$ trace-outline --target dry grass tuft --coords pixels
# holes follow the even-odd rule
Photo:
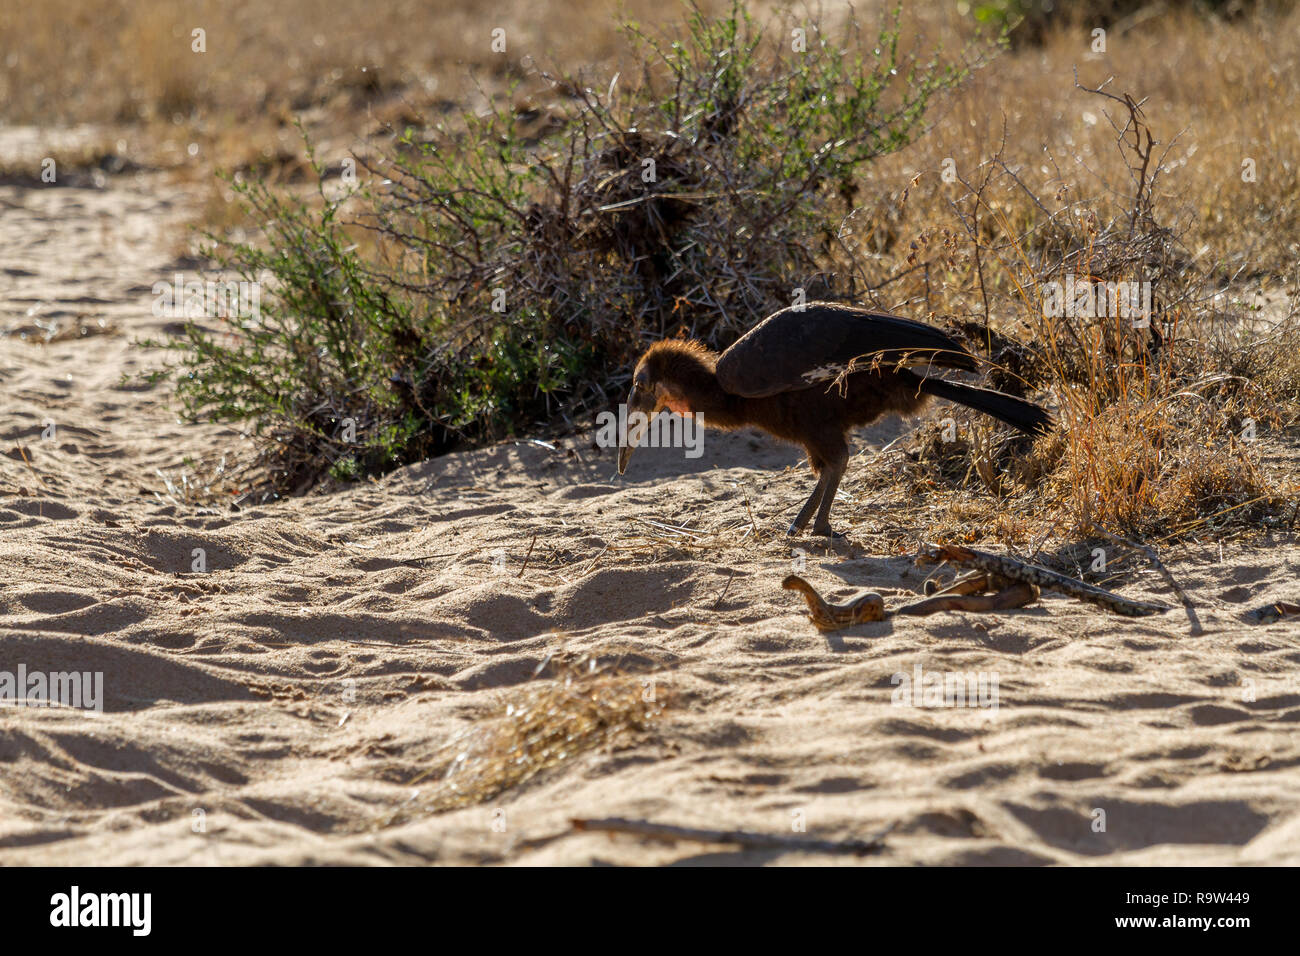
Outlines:
[[[585,753],[626,740],[634,734],[649,731],[669,703],[670,697],[652,676],[624,672],[617,663],[602,662],[594,653],[572,656],[556,654],[541,665],[550,671],[548,677],[503,694],[497,715],[475,721],[473,726],[447,743],[438,754],[438,768],[425,775],[442,774],[431,795],[418,800],[422,811],[438,812],[482,803],[523,785],[545,771],[568,763]]]
[[[1191,408],[1165,396],[1145,403],[1113,405],[1087,417],[1077,416],[1065,433],[1062,461],[1047,484],[1046,495],[1084,531],[1089,521],[1138,536],[1155,535],[1191,520],[1241,506],[1238,521],[1257,520],[1272,507],[1281,509],[1285,489],[1268,480],[1248,443],[1234,437],[1210,418],[1197,417]]]
[[[1025,446],[999,440],[993,427],[980,421],[955,434],[951,423],[922,431],[894,475],[917,491],[957,487],[980,496],[986,515],[972,525],[989,529],[1011,511],[1042,528],[1044,537],[1084,534],[1098,526],[1133,535],[1175,537],[1192,528],[1241,531],[1281,526],[1297,498],[1294,480],[1265,466],[1265,456],[1288,439],[1300,414],[1295,377],[1300,318],[1281,292],[1254,310],[1221,271],[1224,260],[1193,250],[1201,226],[1164,184],[1182,171],[1175,143],[1147,118],[1157,108],[1102,83],[1094,88],[1077,81],[1070,85],[1096,123],[1110,133],[1110,151],[1087,158],[1099,183],[1085,194],[1053,163],[1041,194],[1029,167],[1008,160],[1017,150],[1007,134],[958,178],[944,210],[911,207],[927,220],[908,260],[917,273],[903,276],[898,289],[912,288],[989,362],[991,385],[1040,400],[1054,409],[1061,428],[1026,452]],[[1146,308],[1136,316],[1114,298],[1063,310],[1057,294],[1076,285],[1145,288]],[[934,514],[916,520],[926,538],[935,537]]]

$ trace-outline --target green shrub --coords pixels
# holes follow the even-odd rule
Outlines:
[[[563,99],[540,138],[527,138],[507,96],[457,125],[405,130],[381,160],[364,162],[372,176],[347,198],[321,192],[316,203],[250,183],[236,188],[267,225],[259,243],[217,242],[216,256],[227,271],[267,279],[260,320],[225,320],[217,331],[194,323],[171,347],[180,351],[179,396],[190,418],[242,422],[272,450],[278,484],[299,485],[330,469],[342,477],[374,473],[472,441],[484,441],[607,405],[623,388],[633,356],[650,340],[680,332],[725,345],[759,318],[797,298],[852,296],[851,265],[837,238],[838,220],[852,208],[855,169],[919,135],[931,97],[960,80],[968,68],[900,54],[897,13],[867,41],[851,19],[833,39],[813,20],[767,36],[737,2],[726,17],[710,18],[692,6],[679,40],[656,37],[629,23],[627,32],[644,70],[634,84],[622,76],[593,90],[580,76],[539,74]]]

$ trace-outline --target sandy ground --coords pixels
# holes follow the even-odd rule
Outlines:
[[[0,670],[103,672],[103,713],[11,706],[0,709],[0,864],[504,863],[829,863],[847,858],[572,832],[570,817],[627,817],[688,826],[859,838],[893,826],[876,864],[1300,863],[1300,623],[1247,627],[1239,613],[1272,600],[1296,600],[1300,546],[1179,548],[1170,567],[1198,601],[1205,632],[1192,637],[1182,612],[1129,621],[1054,595],[1020,612],[890,620],[823,637],[810,626],[798,596],[779,587],[797,557],[781,531],[808,487],[796,453],[755,435],[710,436],[699,462],[667,450],[639,452],[625,478],[615,478],[612,454],[573,438],[554,449],[522,441],[406,467],[376,484],[239,511],[183,505],[166,490],[191,459],[240,442],[224,430],[178,425],[162,391],[122,378],[161,360],[130,342],[166,329],[151,313],[150,286],[175,272],[169,226],[186,215],[187,193],[150,175],[112,177],[105,189],[0,187],[0,568]],[[449,740],[508,708],[554,651],[620,659],[653,676],[666,706],[649,730],[625,734],[480,805],[435,814],[418,810]],[[917,590],[924,575],[908,558],[805,540],[806,577],[833,594],[870,586],[894,604]],[[895,703],[892,675],[923,671],[997,676],[997,708],[939,708]],[[1124,585],[1128,595],[1168,601],[1159,577],[1145,573]],[[49,330],[83,327],[97,334],[40,343]],[[864,450],[898,433],[896,423],[865,435]],[[194,549],[204,552],[207,571],[193,571]]]

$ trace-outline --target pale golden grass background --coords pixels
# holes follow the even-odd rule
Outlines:
[[[619,10],[654,28],[679,23],[682,7],[638,0],[579,3],[376,2],[361,10],[340,0],[289,0],[267,17],[258,3],[89,2],[58,0],[44,5],[6,4],[0,11],[0,119],[12,124],[103,126],[104,152],[126,144],[130,159],[182,169],[204,180],[213,169],[247,169],[273,176],[303,156],[294,118],[302,120],[335,162],[390,124],[436,120],[514,87],[522,108],[556,96],[538,81],[535,70],[556,62],[571,70],[590,64],[594,83],[635,69],[615,20]],[[1090,52],[1089,24],[1064,20],[1042,43],[1003,56],[930,114],[935,129],[917,144],[867,169],[852,226],[866,254],[946,224],[947,191],[936,174],[948,157],[966,174],[995,151],[1006,127],[1006,157],[1038,195],[1051,198],[1064,184],[1070,198],[1101,197],[1124,184],[1123,172],[1100,101],[1073,89],[1073,69],[1087,86],[1114,77],[1110,89],[1148,98],[1147,114],[1162,143],[1173,143],[1162,184],[1161,207],[1176,208],[1197,262],[1218,264],[1228,275],[1283,278],[1300,251],[1300,143],[1294,106],[1300,96],[1300,11],[1224,22],[1175,6],[1110,30],[1104,55]],[[947,3],[905,7],[905,45],[941,46],[954,58],[970,38],[972,21]],[[803,8],[758,3],[750,9],[772,19],[774,33],[806,21]],[[1033,213],[1026,195],[1010,191],[999,200],[1012,227],[1026,224]],[[877,2],[854,5],[861,19],[870,27],[890,5]],[[491,29],[506,29],[507,53],[491,52]],[[207,53],[191,53],[190,31],[205,29]],[[917,173],[923,174],[904,211],[898,208],[902,192]],[[1259,181],[1242,183],[1241,163],[1253,158]],[[819,4],[829,25],[847,4]],[[216,204],[208,211],[218,226],[223,221]]]

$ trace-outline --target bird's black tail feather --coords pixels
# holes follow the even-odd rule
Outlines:
[[[935,378],[924,378],[919,389],[923,392],[955,402],[988,414],[1024,432],[1035,435],[1047,432],[1054,424],[1054,420],[1043,408],[1030,402],[993,390]]]

